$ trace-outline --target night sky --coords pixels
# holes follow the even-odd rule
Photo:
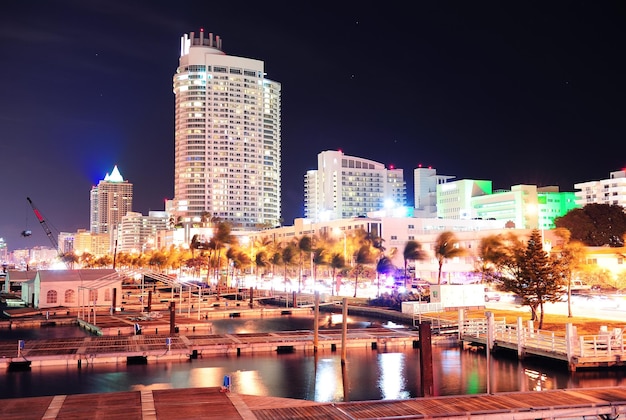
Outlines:
[[[404,169],[409,205],[413,203],[413,169],[419,165],[436,167],[438,173],[464,179],[492,179],[494,190],[519,184],[558,185],[562,191],[574,191],[573,183],[603,179],[625,166],[626,98],[626,3],[617,1],[384,1],[283,1],[247,2],[115,0],[4,0],[0,6],[0,81],[0,142],[2,194],[0,205],[0,233],[10,250],[50,244],[25,198],[30,196],[55,233],[89,227],[89,190],[117,165],[123,177],[134,184],[134,210],[144,213],[164,209],[164,200],[173,196],[173,107],[172,78],[177,66],[181,34],[201,29],[221,36],[226,54],[264,60],[267,77],[282,84],[282,214],[286,225],[303,216],[304,174],[317,167],[317,153],[333,149]],[[20,237],[24,229],[33,230],[31,238]]]

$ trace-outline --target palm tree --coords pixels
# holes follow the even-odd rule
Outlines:
[[[335,292],[339,293],[340,286],[337,282],[336,277],[336,270],[344,268],[346,265],[345,259],[342,253],[333,253],[330,258],[329,264],[332,270],[332,283],[331,292],[333,296]]]
[[[301,290],[302,284],[302,276],[304,260],[304,254],[306,253],[310,254],[312,250],[312,244],[313,242],[311,236],[306,235],[298,239],[296,246],[299,252],[299,271],[298,288],[298,292],[302,291]]]
[[[264,269],[270,265],[269,257],[268,254],[265,250],[261,250],[254,255],[254,258],[255,276],[258,283],[259,273],[259,269]]]
[[[235,280],[235,274],[251,264],[251,260],[248,254],[235,247],[230,247],[226,252],[226,256],[228,260],[232,262],[233,267],[231,280]],[[228,278],[228,271],[227,276]]]
[[[360,274],[364,273],[366,265],[372,264],[376,261],[376,257],[371,249],[371,245],[366,244],[361,246],[354,256],[355,267],[354,267],[353,271],[355,275],[355,287],[354,298],[358,297],[357,296],[358,284],[358,279]]]
[[[80,260],[79,258],[74,251],[69,252],[64,253],[61,255],[61,259],[70,269],[74,269],[74,265]]]
[[[380,274],[389,275],[397,270],[393,264],[391,259],[386,256],[382,256],[378,261],[376,266],[376,270],[378,278],[377,280],[378,286],[377,295],[380,296]]]
[[[94,255],[88,252],[84,252],[80,257],[80,261],[83,267],[88,268],[93,268],[95,259]]]
[[[323,247],[318,247],[313,250],[312,254],[313,270],[313,280],[315,285],[317,278],[317,267],[320,266],[328,265],[329,261],[328,260],[328,251]]]
[[[414,240],[409,240],[405,245],[403,252],[404,266],[404,273],[405,279],[408,278],[408,273],[407,268],[409,260],[410,261],[424,260],[426,257],[426,253],[421,248],[421,244]]]
[[[275,271],[276,267],[282,264],[282,251],[278,248],[274,250],[273,250],[271,254],[268,259],[269,263],[271,264],[272,276],[272,293],[273,295],[274,287],[274,281]]]
[[[281,256],[280,260],[281,260],[284,267],[284,281],[285,293],[287,290],[287,270],[289,265],[293,264],[293,259],[294,261],[297,251],[295,244],[289,244],[282,249]]]
[[[498,273],[495,271],[509,254],[509,252],[501,236],[499,235],[487,235],[489,236],[482,237],[478,246],[477,265],[476,271],[480,273],[481,279],[481,283],[490,283],[497,277]]]
[[[219,275],[221,267],[221,250],[228,245],[235,242],[235,239],[233,235],[231,235],[231,225],[227,222],[218,222],[213,236],[210,241],[211,248],[215,251],[216,267],[216,276],[219,285]]]
[[[466,255],[467,251],[465,248],[460,247],[457,239],[453,232],[445,231],[438,236],[435,245],[435,254],[438,261],[438,280],[437,285],[441,284],[442,267],[445,260],[461,256]]]

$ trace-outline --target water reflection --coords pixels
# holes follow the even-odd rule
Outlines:
[[[342,364],[340,351],[321,350],[317,352],[302,351],[290,354],[262,353],[253,355],[208,357],[184,362],[159,362],[146,365],[106,364],[101,365],[65,366],[35,367],[29,372],[6,372],[0,380],[0,394],[1,398],[136,390],[199,387],[220,387],[225,375],[231,376],[231,391],[243,394],[297,398],[325,402],[352,401],[413,398],[421,396],[419,349],[407,348],[382,348],[374,349],[369,348],[347,349],[347,363]],[[626,385],[626,371],[615,369],[569,373],[565,367],[541,364],[531,359],[518,361],[515,356],[508,357],[497,353],[491,359],[490,389],[492,393],[504,392]],[[432,353],[433,361],[433,395],[485,394],[487,387],[487,364],[485,354],[461,349],[455,346],[434,345]],[[312,319],[282,318],[267,318],[261,322],[242,319],[236,319],[213,322],[214,333],[295,329],[312,329]],[[353,325],[361,327],[368,326],[369,320],[353,319]]]

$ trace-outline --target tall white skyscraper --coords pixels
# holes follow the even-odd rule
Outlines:
[[[175,166],[174,197],[171,210],[173,215],[189,221],[207,215],[232,223],[234,230],[250,230],[279,225],[281,212],[281,85],[265,78],[264,61],[227,55],[223,51],[220,37],[201,31],[182,36],[179,66],[173,78],[175,101]]]
[[[406,198],[406,184],[403,177],[403,169],[386,168],[384,164],[362,158],[344,155],[341,151],[325,151],[318,154],[318,169],[308,171],[305,177],[305,214],[306,218],[316,221],[364,216],[368,213],[381,210],[387,206],[393,206],[398,207],[405,206]]]

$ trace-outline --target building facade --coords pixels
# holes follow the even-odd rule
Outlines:
[[[445,183],[454,178],[455,176],[437,175],[436,169],[430,167],[426,168],[422,167],[414,168],[414,215],[419,217],[430,218],[437,217],[437,186]]]
[[[575,190],[576,203],[581,207],[593,203],[599,204],[618,205],[626,208],[626,169],[623,170],[611,172],[608,179],[578,183],[574,185]]]
[[[556,226],[554,222],[557,217],[563,216],[573,209],[581,207],[576,203],[575,194],[574,192],[560,192],[558,187],[542,187],[537,189],[538,209],[538,213],[539,217],[538,222],[538,228],[544,230],[554,229]]]
[[[90,232],[95,234],[114,233],[123,216],[132,211],[133,193],[133,184],[123,179],[116,165],[110,175],[107,173],[104,179],[99,182],[97,186],[92,187],[90,195],[91,203],[90,207],[91,211],[90,218]],[[111,235],[109,245],[113,242]]]
[[[74,232],[73,243],[74,246],[73,251],[79,256],[85,253],[91,254],[95,257],[100,257],[109,254],[110,235],[106,233],[102,234],[97,234],[89,232],[83,229],[79,229],[75,234]]]
[[[157,232],[167,229],[168,215],[163,211],[150,211],[147,217],[137,212],[130,212],[122,218],[117,236],[118,240],[117,252],[136,253],[143,253],[157,249]]]
[[[175,164],[174,197],[171,211],[178,221],[191,221],[207,214],[231,223],[234,230],[259,228],[279,225],[281,210],[281,84],[265,78],[264,61],[228,55],[223,52],[221,37],[201,31],[185,34],[181,39],[179,65],[173,78],[173,89],[175,96]]]
[[[389,206],[394,207],[404,207],[406,200],[406,184],[404,180],[402,169],[392,168],[386,168],[384,164],[362,158],[345,155],[340,151],[325,151],[318,154],[318,164],[317,169],[308,171],[305,177],[305,218],[317,221],[338,219],[364,216],[370,212],[377,211]]]
[[[477,218],[474,214],[472,206],[472,199],[476,197],[489,195],[492,194],[492,181],[486,180],[479,180],[463,179],[440,184],[437,185],[437,217],[444,219],[455,219],[460,220]]]

